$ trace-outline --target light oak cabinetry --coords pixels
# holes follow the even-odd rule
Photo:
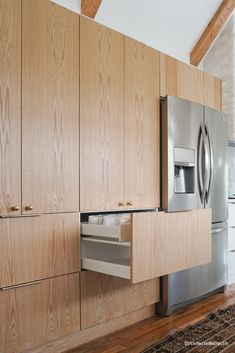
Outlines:
[[[170,95],[190,100],[218,110],[222,110],[221,95],[221,80],[199,70],[189,65],[179,61],[174,58],[161,53],[160,56],[160,92],[161,96]]]
[[[112,210],[130,208],[147,208],[160,206],[159,193],[160,182],[159,177],[160,158],[159,137],[160,124],[159,119],[159,53],[148,47],[87,19],[81,17],[80,21],[81,41],[81,59],[80,70],[81,82],[80,91],[81,112],[80,116],[81,140],[81,188],[80,199],[82,211],[103,210]]]
[[[80,103],[81,101],[80,110],[80,148],[81,156],[80,161],[81,165],[80,204],[81,210],[94,210],[117,209],[120,203],[124,201],[124,97],[124,35],[120,34],[94,22],[86,18],[80,17],[80,36],[81,40],[80,47]]]
[[[65,336],[80,330],[80,313],[79,280],[79,274],[73,274],[55,278],[29,284],[30,285],[0,291],[0,321],[1,325],[0,334],[0,353],[18,353],[35,346],[51,341],[55,340],[60,337]]]
[[[159,100],[160,96],[159,87],[159,52],[141,43],[126,37],[125,40],[125,200],[132,204],[134,208],[151,208],[160,207],[160,110],[160,104]]]
[[[75,272],[80,270],[79,237],[79,214],[65,214],[45,215],[38,217],[12,218],[0,220],[1,233],[0,246],[1,261],[0,274],[0,288],[33,281],[69,273]]]
[[[156,303],[160,300],[160,295],[159,278],[134,285],[132,285],[126,280],[110,276],[87,271],[81,273],[81,328],[84,329],[95,325],[113,320],[118,317],[122,316],[140,309],[146,306]]]
[[[129,241],[121,242],[106,238],[105,240],[87,236],[82,238],[82,268],[93,271],[111,275],[118,277],[129,279],[131,283],[137,283],[178,271],[201,265],[211,261],[211,209],[199,209],[186,212],[169,213],[161,212],[147,212],[133,213],[131,218],[130,229],[128,233],[130,237]]]
[[[0,2],[0,31],[1,35],[0,56],[0,147],[0,215],[17,214],[21,212],[21,167],[20,163],[21,159],[21,0],[4,0]]]
[[[46,213],[79,211],[79,16],[47,0],[23,0],[22,16],[23,20],[22,39],[22,197],[23,213]]]

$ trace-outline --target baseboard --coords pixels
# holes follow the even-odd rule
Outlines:
[[[64,337],[52,342],[27,350],[21,353],[64,353],[92,340],[96,339],[131,325],[140,321],[151,317],[155,315],[156,311],[156,305],[155,304],[148,306],[141,309],[118,318],[112,321],[95,326],[91,328],[79,331],[71,335]]]

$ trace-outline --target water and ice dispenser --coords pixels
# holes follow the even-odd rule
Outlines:
[[[174,150],[174,189],[175,193],[194,193],[195,191],[195,151],[196,150],[187,148],[175,147]]]

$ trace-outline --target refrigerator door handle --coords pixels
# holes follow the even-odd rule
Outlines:
[[[208,156],[206,153],[206,144],[205,140],[206,140],[204,125],[202,123],[199,130],[198,147],[198,174],[199,192],[201,201],[203,204],[205,200],[206,190],[206,186],[205,182],[206,176],[206,171],[208,168]]]
[[[209,162],[209,165],[207,173],[207,180],[205,198],[207,204],[209,198],[211,185],[213,172],[213,153],[211,144],[210,137],[208,130],[207,125],[205,125],[205,129],[206,143],[207,147],[206,149],[208,157],[207,158]]]
[[[222,227],[217,229],[212,230],[212,234],[219,233],[227,229],[224,227]]]
[[[202,170],[202,165],[203,141],[203,136],[202,127],[201,125],[199,129],[198,144],[198,161],[197,166],[198,178],[199,192],[201,201],[203,204],[203,187]]]

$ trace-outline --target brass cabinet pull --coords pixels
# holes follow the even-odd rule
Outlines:
[[[11,207],[11,211],[19,211],[20,207],[16,205],[15,205]]]
[[[125,203],[123,202],[119,202],[119,206],[125,206]]]
[[[127,201],[127,206],[132,206],[133,204],[132,200],[131,202],[130,200],[128,203]]]
[[[26,283],[15,285],[10,286],[1,288],[1,291],[5,291],[12,290],[18,288],[30,286],[39,284],[43,282],[43,280],[38,280],[40,281],[37,281]]]
[[[25,207],[25,210],[29,211],[33,210],[33,206],[31,205],[29,205]]]

